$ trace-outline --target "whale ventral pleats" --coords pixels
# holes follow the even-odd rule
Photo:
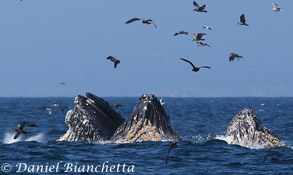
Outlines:
[[[73,109],[69,110],[65,118],[65,123],[68,124],[69,128],[67,132],[56,141],[81,141],[93,143],[96,142],[109,140],[117,128],[123,123],[124,119],[118,114],[117,114],[109,104],[101,98],[94,95],[90,93],[86,93],[87,98],[80,95],[76,95],[74,102],[75,105]]]
[[[232,138],[231,144],[234,144],[246,147],[250,147],[265,148],[278,147],[285,146],[285,144],[281,142],[279,138],[269,129],[263,126],[259,118],[256,114],[254,114],[253,110],[249,108],[246,108],[242,110],[232,119],[227,129],[226,136]]]
[[[181,141],[180,137],[171,127],[170,119],[163,108],[155,95],[144,94],[140,98],[133,112],[119,127],[115,132],[111,139],[112,142],[125,143],[139,142],[146,141]]]

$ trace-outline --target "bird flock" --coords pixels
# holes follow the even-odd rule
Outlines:
[[[193,36],[192,41],[196,41],[198,47],[208,46],[207,47],[211,48],[211,46],[207,43],[201,41],[205,41],[204,35],[205,37],[206,33],[193,33]],[[129,24],[137,21],[141,21],[144,24],[153,24],[156,29],[158,27],[157,26],[152,19],[143,19],[135,17],[125,22],[125,24]],[[200,6],[197,2],[193,1],[193,5],[194,7],[193,11],[201,13],[205,13],[209,12],[206,9],[206,4]],[[190,64],[192,66],[192,70],[193,72],[197,72],[202,68],[206,68],[211,69],[211,67],[207,66],[201,66],[197,67],[190,61],[184,58],[180,58],[181,60],[186,62]],[[234,59],[241,60],[239,59],[243,57],[236,53],[231,52],[229,56],[229,62],[236,60]],[[240,21],[237,22],[238,25],[246,26],[250,25],[246,23],[246,19],[244,14],[240,14]],[[117,66],[120,62],[121,61],[112,56],[108,56],[107,59],[113,62],[114,62],[114,68],[117,68]],[[275,3],[272,3],[274,7],[273,6],[272,11],[277,12],[282,12],[284,11],[280,6]],[[186,35],[190,34],[186,31],[182,30],[175,33],[173,36]],[[203,30],[204,29],[212,31],[215,29],[211,26],[203,26]]]

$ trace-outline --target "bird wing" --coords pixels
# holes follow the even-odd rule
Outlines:
[[[125,22],[125,24],[131,23],[139,20],[143,20],[139,18],[133,18]]]
[[[26,126],[31,127],[37,127],[37,125],[33,123],[26,123]]]
[[[201,37],[202,36],[207,34],[204,33],[198,33],[197,35]]]
[[[119,62],[117,61],[115,61],[114,64],[114,68],[116,68]]]
[[[19,124],[19,129],[22,130],[23,130],[24,126],[25,126],[26,122],[22,122],[24,123]]]
[[[201,39],[203,35],[207,35],[204,33],[198,33],[196,36],[197,39]]]
[[[198,8],[199,8],[199,5],[194,1],[193,0],[193,5]]]
[[[229,57],[229,60],[230,62],[234,60],[235,58],[235,54],[231,53]]]
[[[202,7],[201,5],[201,9],[204,10],[206,7],[205,3]]]
[[[149,19],[150,22],[154,24],[152,25],[156,26],[154,27],[157,28],[156,24],[152,21],[154,20]]]
[[[245,23],[246,19],[245,21],[245,17],[243,13],[240,17],[240,21],[243,23]]]
[[[272,5],[273,3],[274,7],[280,7],[275,3],[273,1]]]
[[[207,66],[202,66],[198,68],[206,68],[211,69],[211,67]]]
[[[112,56],[108,56],[107,59],[114,62],[117,60],[116,58]]]
[[[189,65],[190,63],[192,67],[195,68],[195,67],[192,62],[183,58],[179,58],[182,60],[189,63]]]
[[[17,139],[20,135],[21,133],[17,131],[17,132],[14,137],[14,139]]]
[[[167,153],[166,161],[166,165],[168,163],[169,155],[170,152],[172,148],[176,148],[177,146],[177,142],[173,143],[171,143]]]

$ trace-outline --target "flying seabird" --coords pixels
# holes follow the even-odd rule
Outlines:
[[[211,26],[205,26],[202,28],[209,30],[213,30],[213,27]]]
[[[47,107],[44,109],[48,111],[50,116],[52,115],[52,112],[53,108],[49,107]]]
[[[37,125],[33,123],[30,123],[24,122],[20,124],[18,124],[19,128],[14,130],[16,131],[16,133],[14,137],[14,139],[16,139],[21,135],[19,134],[23,134],[27,135],[27,132],[23,130],[24,128],[24,126],[33,127],[37,127]]]
[[[197,42],[199,47],[203,46],[207,46],[210,47],[210,45],[206,43],[201,42]]]
[[[113,103],[112,106],[112,107],[117,108],[123,106],[117,103]]]
[[[167,153],[166,161],[166,165],[167,165],[169,157],[169,154],[172,148],[176,148],[177,146],[177,142],[173,143],[171,143]]]
[[[156,29],[157,27],[153,21],[154,20],[149,19],[145,20],[140,18],[133,18],[124,23],[126,24],[131,23],[136,21],[141,20],[143,24],[153,24],[155,27]]]
[[[206,5],[204,4],[203,6],[199,6],[194,0],[193,2],[194,7],[195,5],[195,9],[192,11],[202,12],[207,13],[207,11],[205,9]]]
[[[283,9],[275,3],[272,3],[274,7],[273,9],[272,7],[272,11],[279,12],[285,11]]]
[[[65,86],[67,86],[67,83],[63,82],[61,82],[58,84]]]
[[[50,106],[59,107],[62,112],[64,112],[64,109],[61,104],[58,103],[54,101],[49,101],[53,104]]]
[[[195,67],[192,62],[183,58],[179,58],[182,60],[189,63],[193,68],[192,71],[197,72],[201,69],[199,68],[206,68],[211,69],[211,67],[207,66],[205,66]]]
[[[239,60],[241,60],[239,59],[243,57],[235,53],[231,53],[229,57],[229,62],[233,61],[236,57],[238,61]]]
[[[199,33],[197,34],[193,33],[194,37],[192,40],[193,41],[200,41],[200,40],[204,41],[206,39],[201,39],[203,35],[207,35],[204,33]]]
[[[242,25],[250,26],[247,24],[246,23],[246,22],[244,14],[243,13],[240,17],[240,21],[238,22],[237,23],[237,24]]]
[[[120,62],[120,60],[118,60],[114,57],[112,56],[108,56],[107,59],[113,62],[114,62],[114,68],[118,67],[117,66]]]
[[[188,35],[187,34],[189,33],[184,31],[180,31],[178,32],[177,32],[173,35],[176,36],[180,34]]]

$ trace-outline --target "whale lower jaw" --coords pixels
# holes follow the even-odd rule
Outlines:
[[[77,141],[93,143],[109,140],[115,131],[124,120],[120,115],[115,112],[109,104],[102,99],[91,94],[87,92],[87,98],[79,95],[76,96],[74,101],[75,105],[74,108],[68,111],[65,118],[65,123],[68,124],[69,129],[67,131],[64,135],[60,137],[57,141],[64,141],[79,142]]]
[[[263,126],[260,121],[256,114],[254,114],[252,110],[247,108],[242,110],[231,120],[230,125],[229,125],[225,136],[230,138],[230,144],[235,144],[241,146],[252,148],[264,148],[281,147],[285,146],[285,144],[281,142],[277,136],[269,129]]]
[[[119,143],[132,143],[136,142],[153,141],[180,141],[180,138],[171,138],[167,136],[161,131],[157,128],[150,124],[149,124],[145,121],[139,121],[124,135],[125,136],[118,139],[117,140],[113,139],[114,142]]]

